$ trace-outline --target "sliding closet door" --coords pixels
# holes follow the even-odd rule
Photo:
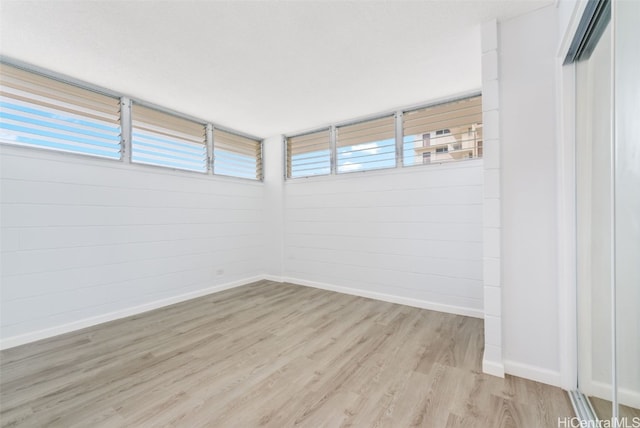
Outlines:
[[[614,12],[615,34],[615,54],[614,58],[615,70],[615,150],[616,154],[615,171],[615,225],[616,229],[615,250],[616,260],[615,264],[616,284],[615,296],[616,322],[616,344],[617,400],[619,404],[619,416],[631,422],[635,416],[640,424],[640,27],[640,1],[616,1]]]
[[[578,328],[579,366],[578,381],[580,390],[589,398],[599,417],[611,417],[612,371],[612,268],[611,224],[612,220],[611,117],[611,29],[609,24],[588,59],[579,60],[576,65],[576,113],[577,233]]]
[[[616,426],[635,426],[640,420],[640,1],[618,0],[611,2],[611,19],[602,19],[604,31],[584,43],[590,47],[576,61],[576,145],[578,333],[578,387],[589,398],[598,419],[617,417]]]

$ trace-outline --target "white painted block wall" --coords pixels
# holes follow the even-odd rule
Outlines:
[[[1,336],[5,345],[19,343],[125,315],[143,308],[149,309],[254,278],[263,273],[263,183],[136,165],[126,165],[115,161],[2,145],[0,149],[1,186]]]
[[[553,5],[500,23],[499,44],[500,66],[501,186],[502,252],[501,256],[503,353],[505,372],[555,385],[560,385],[559,326],[560,311],[558,281],[557,193],[556,86],[557,56],[559,41],[556,9]]]
[[[500,92],[498,43],[499,26],[495,19],[482,24],[482,63],[484,146],[483,158],[484,162],[483,213],[483,270],[484,292],[484,323],[485,345],[483,359],[483,372],[504,377],[504,370],[502,352],[502,294],[501,261],[502,250],[501,243],[501,195],[500,116]]]
[[[171,303],[177,298],[201,294],[264,275],[440,310],[483,316],[483,163],[492,159],[282,182],[282,140],[275,138],[265,144],[266,179],[264,184],[120,163],[49,152],[1,146],[1,258],[1,338],[37,337],[39,332],[64,327],[78,327],[124,314],[135,308]],[[500,144],[499,157],[500,176],[501,260],[499,274],[502,294],[500,327],[502,350],[506,372],[553,384],[559,384],[559,307],[557,278],[555,56],[558,44],[553,6],[501,23],[499,43]]]
[[[483,313],[482,250],[482,194],[483,176],[482,159],[450,164],[419,166],[400,169],[354,173],[335,176],[288,180],[284,185],[285,202],[284,277],[291,281],[438,310],[481,317]]]

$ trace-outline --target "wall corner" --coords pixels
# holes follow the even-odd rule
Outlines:
[[[483,275],[484,297],[484,326],[485,348],[483,359],[483,372],[503,378],[504,372],[502,349],[502,310],[501,239],[501,193],[500,106],[498,37],[499,27],[497,20],[491,20],[482,24],[481,33],[482,59],[483,131],[484,137],[483,146],[484,168],[483,219]]]

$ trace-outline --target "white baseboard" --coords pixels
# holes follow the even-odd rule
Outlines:
[[[285,278],[273,275],[260,275],[249,278],[194,291],[180,295],[174,296],[92,317],[86,318],[72,322],[0,340],[0,349],[6,349],[63,334],[156,309],[228,289],[237,287],[261,280],[268,280],[276,282],[285,282],[333,291],[421,308],[461,315],[483,318],[483,313],[479,310],[448,305],[363,290],[331,285],[317,282],[291,278]]]
[[[459,315],[468,316],[478,318],[484,318],[484,312],[481,310],[444,304],[428,301],[404,297],[388,294],[347,287],[295,278],[284,277],[281,282],[285,282],[347,294],[379,300],[387,302],[401,304],[414,307]]]
[[[591,381],[586,379],[581,382],[581,392],[588,396],[593,396],[611,401],[612,390],[610,385],[606,383],[597,381]],[[635,391],[625,388],[619,386],[617,395],[619,403],[628,406],[635,408],[640,408],[640,391]]]
[[[265,279],[262,275],[215,286],[179,295],[166,298],[108,313],[83,319],[69,323],[16,336],[10,337],[0,340],[0,349],[6,349],[33,342],[39,340],[75,331],[88,327],[103,323],[138,314],[192,299],[225,290],[237,287]]]
[[[108,313],[16,336],[10,337],[0,340],[0,349],[6,349],[74,331],[145,312],[228,289],[237,287],[261,280],[268,280],[276,282],[285,282],[332,291],[425,309],[479,318],[483,318],[485,314],[480,310],[450,305],[358,289],[293,278],[285,278],[273,275],[260,275],[249,278],[194,291],[180,295],[170,297]]]
[[[561,375],[559,371],[555,371],[539,367],[521,363],[510,360],[504,360],[504,371],[511,375],[523,378],[554,386],[561,387]]]
[[[505,374],[504,365],[498,362],[488,360],[483,358],[482,367],[483,373],[502,378],[504,378]]]
[[[281,283],[285,282],[283,277],[281,276],[272,275],[268,274],[262,275],[262,279],[271,281]]]

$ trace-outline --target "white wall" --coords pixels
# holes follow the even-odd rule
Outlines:
[[[617,3],[615,22],[616,27],[616,45],[615,49],[616,69],[615,107],[616,111],[616,149],[617,153],[616,178],[616,325],[617,348],[618,396],[621,403],[640,409],[640,308],[640,214],[640,122],[637,115],[640,110],[640,82],[637,78],[640,74],[640,29],[638,25],[640,18],[640,3],[631,1]]]
[[[286,181],[284,185],[285,203],[285,243],[284,276],[291,281],[428,308],[481,317],[483,312],[482,255],[482,159],[448,164],[410,167],[400,170],[373,171]]]
[[[557,209],[556,186],[557,179],[556,118],[556,55],[559,41],[557,35],[558,26],[555,6],[551,6],[501,23],[499,40],[501,113],[502,261],[502,300],[503,353],[505,372],[557,385],[560,381],[558,320],[559,316],[557,273]]]
[[[284,166],[283,161],[284,151],[283,136],[276,136],[263,141],[264,185],[264,224],[263,228],[264,236],[264,264],[266,277],[278,281],[282,279],[283,266],[284,236],[284,202],[283,198]]]
[[[502,347],[502,289],[501,266],[501,197],[500,116],[499,49],[498,39],[499,27],[495,19],[482,24],[482,77],[484,141],[483,165],[484,169],[483,208],[483,272],[484,294],[484,336],[485,342],[483,358],[483,372],[504,378],[504,371]]]
[[[83,320],[100,321],[139,307],[204,292],[262,275],[429,308],[477,316],[483,316],[483,160],[474,160],[452,164],[282,181],[282,148],[278,136],[265,142],[265,184],[219,178],[11,147],[0,147],[2,174],[2,289],[2,338],[14,338],[46,329],[85,325]],[[510,373],[558,385],[559,360],[556,214],[555,56],[558,43],[555,9],[550,7],[500,23],[498,47],[500,109],[501,273],[501,316],[503,368]]]
[[[262,230],[263,184],[249,180],[229,179],[139,165],[125,165],[120,162],[2,145],[0,149],[1,207],[1,337],[3,346],[9,346],[92,324],[213,291],[219,288],[248,281],[265,272],[262,260],[263,241]]]

